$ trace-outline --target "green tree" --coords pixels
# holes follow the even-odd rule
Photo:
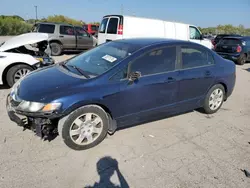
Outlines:
[[[52,16],[48,16],[46,19],[47,22],[63,23],[67,23],[68,24],[81,26],[85,23],[84,22],[77,20],[61,15],[56,15]]]

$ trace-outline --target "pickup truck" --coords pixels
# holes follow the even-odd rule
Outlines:
[[[40,22],[35,24],[32,30],[32,32],[46,33],[49,34],[49,41],[51,49],[51,55],[56,56],[60,55],[63,51],[78,51],[90,49],[96,46],[97,44],[97,39],[86,31],[85,29],[79,26],[75,26],[63,23]]]

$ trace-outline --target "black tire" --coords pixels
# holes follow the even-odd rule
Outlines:
[[[237,64],[242,65],[244,65],[246,63],[247,59],[247,58],[246,54],[241,54],[238,60],[237,59]]]
[[[102,108],[96,105],[88,105],[83,107],[82,107],[72,112],[72,113],[65,117],[60,120],[59,119],[58,128],[58,132],[61,137],[66,145],[70,148],[74,150],[85,150],[93,147],[97,145],[104,140],[108,132],[108,126],[109,122],[108,115]],[[73,123],[77,118],[86,113],[93,113],[99,116],[101,119],[103,123],[103,128],[99,136],[91,143],[87,145],[80,145],[75,143],[72,139],[70,135],[70,130],[71,126]]]
[[[218,85],[215,85],[211,88],[210,89],[207,94],[205,98],[204,104],[203,108],[205,113],[210,114],[216,113],[219,110],[223,103],[225,98],[225,89],[223,85],[219,84],[216,84]],[[211,95],[215,90],[219,89],[222,91],[222,101],[219,106],[215,109],[211,109],[209,102],[210,100]]]
[[[62,45],[57,42],[53,42],[49,45],[51,46],[51,55],[53,56],[57,56],[61,55],[62,51]]]
[[[6,79],[8,86],[12,87],[15,83],[17,80],[15,82],[15,76],[18,71],[23,70],[27,70],[31,71],[35,70],[31,67],[27,65],[23,64],[18,64],[12,67],[8,70],[6,75]]]

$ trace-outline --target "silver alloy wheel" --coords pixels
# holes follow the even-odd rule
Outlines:
[[[92,113],[86,113],[76,118],[74,122],[72,123],[69,131],[70,137],[74,143],[78,144],[79,145],[87,145],[93,143],[100,135],[103,129],[103,122],[101,118],[96,114]]]
[[[214,90],[211,94],[209,98],[209,108],[212,110],[217,110],[220,106],[223,101],[223,94],[224,94],[222,90],[223,89],[218,88]]]
[[[23,68],[24,69],[19,69],[14,75],[14,82],[16,82],[23,77],[29,73],[31,71],[29,69]]]

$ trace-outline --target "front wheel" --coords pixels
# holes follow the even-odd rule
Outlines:
[[[83,150],[91,148],[97,145],[106,137],[108,130],[108,124],[109,122],[107,113],[100,107],[95,105],[89,105],[80,108],[73,112],[69,115],[59,121],[58,127],[58,131],[59,135],[63,138],[64,143],[70,148],[76,150]]]
[[[33,70],[33,68],[27,65],[21,64],[17,65],[16,65],[10,68],[7,73],[6,78],[7,84],[11,87],[20,79],[25,76],[31,71]]]
[[[52,56],[57,56],[61,55],[62,51],[62,45],[56,42],[53,42],[50,44],[51,48],[51,52]]]
[[[208,92],[205,99],[204,104],[203,110],[204,108],[205,113],[210,114],[212,114],[218,111],[222,105],[225,97],[225,90],[223,85],[219,84],[215,85],[208,91]]]

